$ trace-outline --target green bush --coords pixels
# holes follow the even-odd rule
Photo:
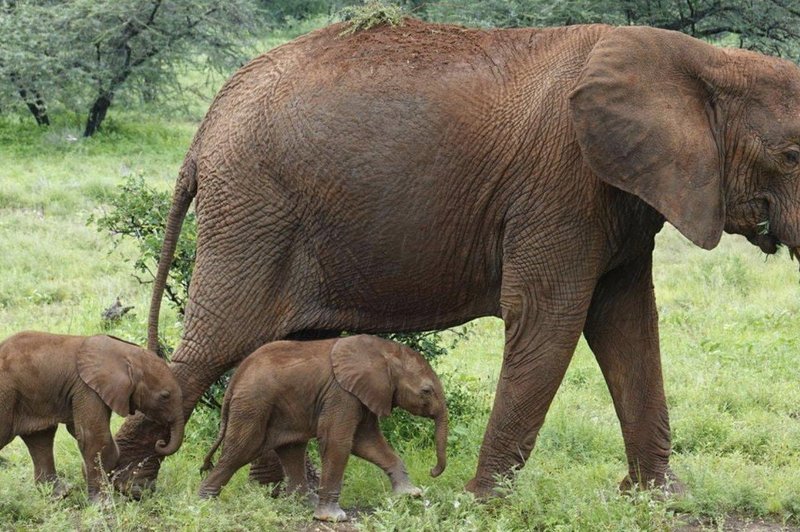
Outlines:
[[[99,231],[105,231],[112,235],[115,248],[125,239],[133,239],[138,247],[139,257],[133,263],[134,275],[143,283],[152,283],[154,279],[165,231],[166,223],[171,204],[171,196],[166,192],[161,192],[146,184],[143,175],[130,175],[109,198],[111,210],[100,216],[90,215],[88,223],[97,225]],[[196,239],[196,222],[194,213],[190,212],[186,215],[165,288],[166,297],[177,310],[180,316],[183,316],[188,297],[188,291],[195,259]]]

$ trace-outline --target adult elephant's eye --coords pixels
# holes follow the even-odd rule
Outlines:
[[[792,148],[783,152],[783,157],[785,162],[787,166],[794,167],[800,164],[800,150]]]

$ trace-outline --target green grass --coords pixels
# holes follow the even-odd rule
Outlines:
[[[353,458],[347,472],[342,506],[361,511],[356,524],[368,530],[664,530],[698,519],[719,524],[731,518],[800,525],[800,400],[797,323],[800,316],[800,274],[785,253],[768,259],[741,238],[726,236],[717,250],[708,253],[690,244],[669,226],[659,235],[655,258],[655,280],[660,316],[662,354],[674,443],[673,468],[690,489],[686,497],[659,502],[648,493],[621,496],[616,488],[626,469],[620,430],[602,376],[586,344],[582,340],[549,413],[533,455],[506,498],[478,504],[461,489],[474,471],[487,415],[454,423],[449,469],[435,481],[426,474],[434,460],[433,449],[407,444],[401,450],[413,479],[427,490],[422,501],[390,498],[388,484],[375,467]],[[133,246],[112,250],[110,238],[85,223],[90,214],[102,212],[106,200],[125,176],[133,172],[145,175],[151,185],[170,190],[197,123],[115,112],[104,133],[90,140],[80,139],[80,126],[65,121],[43,131],[17,119],[0,121],[0,338],[26,328],[87,335],[103,330],[99,313],[119,296],[136,310],[107,331],[138,342],[144,341],[149,288],[132,277]],[[136,504],[116,496],[108,506],[88,505],[75,442],[62,429],[58,434],[56,456],[61,474],[78,488],[65,500],[55,501],[33,485],[30,460],[22,442],[17,439],[0,453],[0,529],[182,530],[275,530],[308,527],[311,512],[295,499],[270,499],[264,490],[247,482],[246,471],[240,471],[218,501],[197,500],[198,467],[215,433],[214,416],[205,411],[192,417],[183,449],[165,462],[156,492]],[[476,320],[470,337],[442,362],[442,370],[482,390],[476,400],[489,407],[501,363],[504,330],[499,319]],[[181,332],[175,315],[166,306],[165,331],[175,340]]]

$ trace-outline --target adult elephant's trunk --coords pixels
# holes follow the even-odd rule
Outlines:
[[[448,414],[446,408],[440,415],[435,418],[435,438],[437,457],[437,463],[434,468],[431,469],[430,474],[433,478],[438,476],[445,470],[447,461],[446,452],[449,427]]]
[[[158,454],[162,456],[167,456],[176,452],[183,442],[185,424],[182,416],[171,425],[169,444],[163,441],[165,440],[158,440],[155,445],[155,449]]]
[[[165,231],[164,240],[161,251],[155,281],[154,281],[148,320],[148,349],[160,355],[158,337],[158,323],[161,301],[180,234],[183,221],[197,190],[195,161],[188,156],[181,169],[174,193]]]

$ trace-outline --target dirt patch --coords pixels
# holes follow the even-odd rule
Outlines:
[[[344,508],[347,515],[350,520],[346,522],[338,523],[328,523],[317,521],[312,521],[307,524],[298,528],[298,532],[356,532],[361,521],[361,517],[371,514],[374,510],[373,508],[364,507]]]

